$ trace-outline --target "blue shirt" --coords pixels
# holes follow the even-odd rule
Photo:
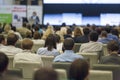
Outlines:
[[[102,38],[97,41],[100,42],[104,44],[110,43],[108,42],[112,40],[113,39],[110,39],[106,38]]]
[[[43,48],[39,48],[37,52],[38,55],[42,55],[51,56],[56,56],[60,54],[56,49],[52,49],[52,51],[48,51],[47,47]]]
[[[83,58],[83,56],[76,54],[71,50],[65,50],[65,52],[60,55],[56,56],[54,60],[54,62],[72,62],[77,59],[79,58]]]
[[[111,39],[116,41],[119,42],[119,40],[117,36],[116,35],[112,35],[110,32],[107,36],[107,38],[111,40]]]

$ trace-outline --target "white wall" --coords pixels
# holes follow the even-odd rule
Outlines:
[[[14,4],[14,0],[0,0],[0,5],[13,5]]]

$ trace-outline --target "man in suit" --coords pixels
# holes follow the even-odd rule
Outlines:
[[[38,15],[37,17],[37,13],[35,12],[33,12],[33,16],[32,14],[31,18],[34,22],[34,25],[39,24],[39,20],[40,22]]]
[[[110,41],[107,46],[109,53],[109,55],[108,56],[104,56],[101,58],[99,63],[102,64],[116,64],[120,65],[120,56],[118,54],[119,47],[119,43],[115,41]]]

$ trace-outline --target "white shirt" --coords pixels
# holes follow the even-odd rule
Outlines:
[[[42,63],[41,57],[38,55],[34,53],[33,53],[29,50],[23,50],[23,52],[19,53],[14,56],[14,62],[37,62]]]
[[[0,48],[0,51],[5,53],[7,55],[14,55],[23,51],[22,49],[18,48],[14,47],[16,46],[12,46],[8,45],[10,46],[6,46],[2,48]]]
[[[101,42],[96,42],[90,41],[90,42],[82,44],[80,48],[79,52],[95,52],[102,51],[103,45]]]

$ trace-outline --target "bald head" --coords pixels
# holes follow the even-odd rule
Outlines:
[[[24,40],[23,38],[22,44],[22,48],[25,49],[31,50],[33,45],[33,41],[27,38],[25,38]]]
[[[66,38],[64,41],[63,45],[66,51],[67,50],[72,50],[74,45],[74,40],[71,38]]]

